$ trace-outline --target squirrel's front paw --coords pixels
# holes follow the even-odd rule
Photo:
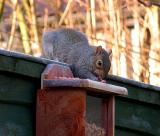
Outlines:
[[[101,81],[97,78],[99,77],[93,76],[93,77],[89,79],[96,81]]]
[[[107,83],[106,80],[101,80],[102,83]]]

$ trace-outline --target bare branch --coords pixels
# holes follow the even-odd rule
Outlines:
[[[149,7],[153,5],[158,6],[160,6],[160,1],[158,0],[153,0],[155,1],[151,0],[153,1],[149,0],[138,0],[138,2],[144,5]]]

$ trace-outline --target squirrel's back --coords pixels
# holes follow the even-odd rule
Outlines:
[[[87,78],[95,80],[97,80],[97,77],[102,77],[106,76],[109,70],[110,66],[109,54],[100,46],[98,47],[91,46],[89,45],[87,37],[81,32],[77,31],[73,29],[65,28],[60,28],[62,29],[57,29],[53,31],[44,32],[43,36],[42,37],[42,43],[45,57],[63,62],[74,65],[78,70],[77,71],[78,74],[76,74],[77,76],[83,78]]]
[[[61,29],[56,29],[53,31],[48,31],[43,33],[42,39],[43,41],[41,42],[45,43],[49,41],[51,41],[57,43],[58,45],[61,44],[66,44],[70,46],[80,42],[86,43],[88,46],[88,38],[87,40],[86,35],[81,32],[77,31],[73,29],[67,28],[59,28]]]
[[[86,37],[83,33],[72,29],[66,28],[59,28],[61,29],[56,29],[53,31],[44,32],[42,38],[42,43],[44,51],[44,55],[48,58],[53,59],[57,59],[64,62],[66,62],[61,59],[62,58],[66,56],[65,53],[68,53],[74,50],[78,49],[80,51],[78,48],[82,48],[84,48],[81,46],[85,46],[85,47],[89,46],[88,41]],[[63,56],[59,57],[59,55],[60,54]],[[77,49],[77,45],[78,47]],[[58,54],[58,58],[57,56]],[[68,63],[67,61],[66,63]]]

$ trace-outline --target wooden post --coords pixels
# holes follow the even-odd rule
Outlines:
[[[110,95],[110,97],[109,95],[107,99],[106,97],[103,101],[103,108],[102,113],[103,111],[103,118],[102,116],[103,120],[103,126],[105,129],[107,133],[106,132],[106,136],[114,136],[115,126],[115,97],[112,95]]]
[[[115,100],[114,95],[119,94],[127,94],[127,90],[125,88],[107,84],[99,82],[86,79],[73,78],[73,75],[69,68],[69,67],[54,64],[50,64],[52,65],[48,65],[42,75],[42,84],[41,88],[37,93],[37,100],[36,123],[36,136],[85,136],[85,130],[86,122],[85,118],[86,108],[86,98],[87,92],[94,95],[98,94],[103,95],[103,102],[102,106],[103,108],[103,112],[102,119],[104,120],[103,127],[106,133],[106,136],[114,136],[114,128],[115,106],[114,102]]]
[[[67,87],[69,88],[55,88],[43,89],[38,91],[37,104],[37,132],[36,136],[84,136],[85,134],[85,119],[84,121],[85,115],[85,109],[86,109],[85,105],[86,95],[83,89],[77,89],[79,88],[75,89]]]
[[[77,88],[65,87],[61,88],[55,87],[49,88],[45,87],[40,90],[38,90],[37,97],[37,114],[36,119],[37,117],[36,124],[36,136],[85,136],[85,123],[86,101],[86,93],[83,88]],[[57,65],[52,64],[48,66],[42,75],[42,80],[46,79],[55,79],[59,77],[63,77],[61,78],[68,77],[72,77],[73,79],[73,75],[69,68],[69,67]]]

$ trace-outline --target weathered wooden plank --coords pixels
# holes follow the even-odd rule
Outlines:
[[[122,127],[116,127],[115,136],[154,136],[152,135],[151,135],[137,131],[126,129],[125,129]]]
[[[19,60],[24,60],[33,62],[43,64],[55,63],[62,64],[61,62],[56,62],[48,59],[37,57],[33,57],[35,56],[28,55],[21,53],[14,52],[10,51],[2,50],[0,48],[0,56],[4,56],[12,58],[15,58]]]
[[[143,103],[138,101],[134,101],[130,99],[130,100],[123,98],[117,97],[116,100],[116,126],[120,126],[122,128],[133,130],[141,132],[146,133],[149,135],[160,135],[160,127],[159,129],[160,123],[160,117],[159,119],[160,111],[160,107],[150,104]]]
[[[108,75],[106,79],[109,81],[114,81],[118,83],[122,83],[137,87],[151,90],[160,92],[160,87],[149,84],[143,83],[144,82],[139,82],[134,80],[125,78],[118,76],[112,75]]]
[[[15,68],[14,72],[16,73],[20,73],[19,74],[27,76],[36,78],[40,78],[41,77],[41,73],[42,73],[45,67],[45,65],[43,64],[36,63],[24,60],[18,60],[17,59]]]
[[[15,58],[8,57],[4,56],[0,56],[0,71],[12,72],[13,73],[20,74],[26,76],[37,78],[40,78],[41,74],[45,67],[45,65],[43,64],[41,64],[29,61],[19,59]]]
[[[35,98],[36,91],[37,89],[40,84],[40,79],[39,82],[37,80],[33,80],[30,78],[26,78],[19,76],[18,77],[15,75],[10,74],[6,75],[5,73],[2,74],[1,72],[0,77],[0,101],[1,101],[9,103],[29,104],[32,104]]]
[[[133,99],[137,101],[145,102],[149,104],[153,104],[160,105],[160,88],[158,87],[153,86],[141,83],[140,83],[133,81],[133,83],[131,82],[127,82],[130,81],[126,79],[125,78],[126,82],[122,80],[117,80],[113,78],[111,78],[107,80],[107,84],[108,83],[124,87],[126,87],[128,91],[128,95],[126,96],[121,96],[123,97],[130,98],[128,99]],[[138,83],[137,85],[135,84]],[[123,79],[122,77],[121,79]]]
[[[103,102],[101,98],[97,98],[92,96],[88,96],[87,94],[86,107],[86,118],[87,122],[91,124],[95,123],[97,126],[102,127],[103,122],[101,116],[102,118],[101,114],[102,116],[102,106]]]
[[[8,104],[4,104],[0,103],[0,135],[3,136],[32,136],[34,131],[33,130],[33,114],[29,107],[13,105]]]
[[[156,135],[160,135],[159,131],[160,121],[159,117],[160,113],[160,108],[157,106],[154,107],[152,104],[148,105],[148,104],[133,100],[129,100],[125,98],[119,97],[121,98],[116,97],[116,130],[115,132],[117,136],[125,136],[123,135],[134,136]],[[101,111],[102,99],[94,97],[88,96],[87,97],[87,121],[90,123],[95,123],[99,126],[101,126],[101,120],[100,115],[102,114]],[[119,128],[119,130],[117,133],[117,128]],[[119,135],[119,133],[120,129],[121,131]]]
[[[52,63],[63,65],[68,65],[60,62],[49,60],[44,58],[40,58],[34,57],[30,55],[26,55],[21,53],[17,53],[3,50],[0,50],[0,71],[4,71],[11,72],[22,75],[32,77],[41,79],[40,78],[42,73],[47,64]]]
[[[107,129],[107,133],[106,136],[114,136],[115,134],[115,96],[108,96],[108,98],[105,98],[103,101],[103,114],[102,112],[103,116],[103,122],[104,120],[103,125],[105,129],[106,131]]]

